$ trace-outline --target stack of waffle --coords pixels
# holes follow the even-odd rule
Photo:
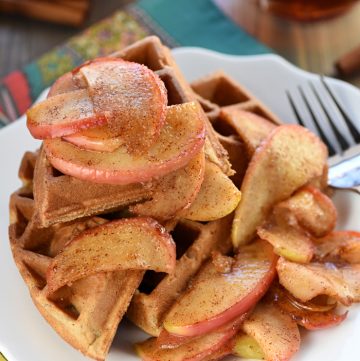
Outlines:
[[[10,207],[11,222],[9,230],[12,250],[16,264],[29,289],[33,301],[43,316],[63,339],[89,357],[100,360],[106,357],[119,323],[125,314],[135,324],[151,335],[159,336],[164,318],[174,302],[188,286],[191,279],[215,250],[225,255],[231,250],[230,233],[233,214],[203,223],[184,209],[176,209],[166,214],[159,195],[167,190],[160,187],[158,179],[144,184],[116,185],[102,184],[81,180],[61,173],[49,163],[44,149],[34,153],[25,153],[18,173],[24,185],[11,196]],[[166,86],[169,106],[194,101],[199,101],[206,116],[205,163],[211,168],[214,164],[223,177],[229,177],[239,189],[250,158],[262,136],[280,122],[270,111],[248,92],[223,73],[212,74],[189,85],[181,74],[168,49],[155,37],[149,37],[112,56],[143,64],[158,74]],[[85,230],[92,228],[114,219],[125,217],[132,213],[154,217],[170,232],[176,244],[176,267],[172,275],[139,270],[103,272],[79,280],[63,287],[49,296],[47,285],[47,271],[52,258],[59,254],[68,242]]]

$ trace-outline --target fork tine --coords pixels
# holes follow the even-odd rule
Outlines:
[[[289,91],[286,91],[286,94],[293,112],[297,120],[298,124],[304,127],[306,127],[300,115],[296,106],[295,107],[295,103],[292,98]]]
[[[334,102],[339,111],[344,119],[345,122],[356,144],[360,144],[360,133],[354,125],[351,119],[347,114],[336,98],[333,92],[325,81],[324,76],[321,75],[320,78],[323,85],[326,90]]]
[[[318,133],[323,142],[327,145],[329,151],[329,155],[331,156],[335,154],[336,154],[336,152],[333,146],[329,140],[328,139],[321,127],[309,102],[303,90],[299,85],[298,89],[301,96],[310,114],[313,121],[314,126],[315,126]]]
[[[318,101],[327,118],[332,130],[333,130],[342,150],[343,151],[344,151],[350,147],[349,143],[346,139],[341,133],[334,123],[333,119],[331,118],[330,114],[325,105],[323,101],[317,91],[314,85],[309,80],[309,84],[311,89]]]

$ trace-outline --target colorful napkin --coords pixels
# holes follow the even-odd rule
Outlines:
[[[169,47],[180,46],[195,46],[204,47],[227,53],[242,55],[267,53],[271,51],[225,17],[210,0],[183,0],[179,1],[159,0],[140,0],[135,4],[115,13],[109,18],[94,25],[80,34],[70,39],[64,44],[52,50],[20,70],[11,73],[0,81],[0,127],[10,123],[15,120],[25,112],[42,91],[53,83],[56,78],[88,59],[109,54],[125,46],[150,34],[157,34]]]

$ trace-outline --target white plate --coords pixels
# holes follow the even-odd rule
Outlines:
[[[12,260],[8,242],[8,200],[11,193],[20,186],[17,173],[21,157],[26,150],[35,150],[40,143],[32,139],[25,126],[24,118],[18,121],[0,131],[0,241],[0,351],[11,361],[60,361],[67,360],[78,361],[87,359],[64,342],[46,322],[37,311],[21,278]],[[191,80],[216,70],[221,69],[248,88],[285,121],[295,122],[285,96],[285,90],[289,89],[295,93],[297,84],[305,84],[310,79],[317,79],[316,76],[300,70],[288,63],[280,57],[272,55],[244,57],[230,56],[195,48],[182,48],[174,50],[175,57],[187,78]],[[344,323],[332,329],[304,333],[301,350],[293,359],[297,361],[351,361],[359,360],[360,350],[359,336],[360,332],[360,307],[353,307]],[[120,327],[108,357],[109,361],[122,360],[126,361],[139,360],[133,353],[131,344],[136,340],[144,339],[145,335],[129,324],[125,324]],[[347,193],[338,193],[335,198],[339,213],[339,228],[360,230],[360,225],[355,217],[360,211],[360,197]],[[330,80],[331,85],[351,115],[360,114],[360,93],[356,88],[336,80]]]

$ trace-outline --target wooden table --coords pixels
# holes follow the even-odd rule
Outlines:
[[[331,75],[334,73],[334,64],[336,60],[354,48],[360,45],[360,3],[354,6],[351,11],[341,16],[331,19],[310,23],[300,23],[281,18],[260,9],[257,4],[257,0],[213,0],[233,21],[241,26],[252,35],[271,48],[288,60],[302,68],[313,72]],[[360,74],[347,80],[360,87]]]

